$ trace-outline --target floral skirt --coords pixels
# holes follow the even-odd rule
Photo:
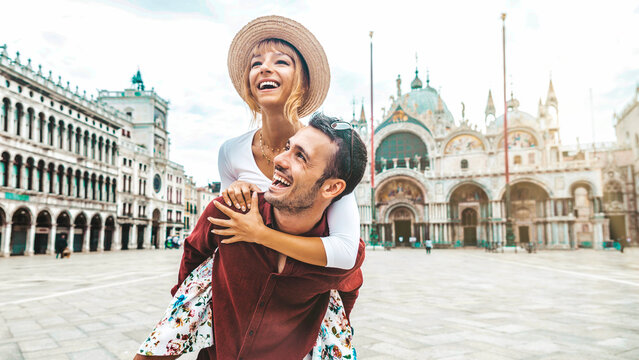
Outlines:
[[[210,305],[212,294],[211,286],[213,257],[210,257],[190,274],[179,287],[164,315],[138,350],[139,354],[150,356],[171,355],[179,355],[199,350],[213,345],[213,316]],[[309,353],[303,360],[356,359],[356,352],[352,344],[352,329],[346,316],[341,298],[338,291],[331,290],[328,308],[320,328],[317,340]]]

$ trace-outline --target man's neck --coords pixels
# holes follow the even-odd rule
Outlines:
[[[315,225],[320,221],[327,206],[318,206],[319,204],[301,212],[292,213],[274,208],[273,211],[278,230],[293,235],[299,235],[307,233],[314,228]]]

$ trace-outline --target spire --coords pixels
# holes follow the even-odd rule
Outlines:
[[[558,102],[554,89],[552,81],[550,78],[548,92],[545,106],[552,106],[556,108],[558,107]]]
[[[364,106],[364,103],[362,102],[361,110],[360,115],[360,120],[359,118],[360,123],[366,124],[366,118]]]
[[[486,119],[489,115],[491,115],[495,116],[496,110],[495,108],[491,90],[489,90],[488,98],[487,103],[485,110],[485,115]]]
[[[396,80],[397,88],[397,100],[399,101],[401,97],[401,78],[399,74]]]
[[[423,84],[422,83],[418,76],[418,70],[416,67],[415,73],[415,77],[413,81],[411,83],[411,89],[421,89]]]

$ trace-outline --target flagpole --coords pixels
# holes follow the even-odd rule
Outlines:
[[[506,194],[505,193],[506,209],[506,244],[510,246],[514,245],[514,239],[515,237],[512,230],[511,209],[511,192],[509,180],[509,168],[508,145],[508,136],[507,113],[508,109],[507,104],[506,73],[506,50],[505,23],[506,13],[501,13],[502,25],[502,39],[503,63],[504,107],[503,125],[504,129],[504,149]]]
[[[369,31],[370,43],[370,96],[371,100],[370,107],[371,105],[370,114],[370,127],[371,125],[370,138],[371,142],[370,151],[371,161],[370,159],[371,179],[371,218],[370,239],[371,243],[376,244],[379,238],[376,227],[375,191],[375,159],[374,136],[374,132],[373,97],[373,40],[372,42],[373,35],[373,31]]]

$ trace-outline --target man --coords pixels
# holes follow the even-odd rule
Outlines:
[[[321,267],[299,262],[258,244],[243,242],[228,244],[221,243],[226,237],[211,232],[220,228],[210,224],[207,218],[228,219],[229,209],[218,209],[213,201],[205,210],[185,245],[178,284],[182,283],[192,270],[214,253],[212,288],[212,308],[215,345],[200,352],[198,359],[302,359],[312,348],[328,305],[330,289],[340,291],[347,317],[352,309],[362,283],[361,265],[364,257],[364,245],[361,240],[355,266],[349,270]],[[336,199],[352,191],[362,178],[366,164],[366,146],[348,124],[316,113],[307,127],[300,130],[290,139],[285,151],[274,159],[275,170],[273,183],[266,193],[253,196],[252,209],[258,208],[265,225],[288,233],[306,236],[323,236],[328,234],[325,209]]]

